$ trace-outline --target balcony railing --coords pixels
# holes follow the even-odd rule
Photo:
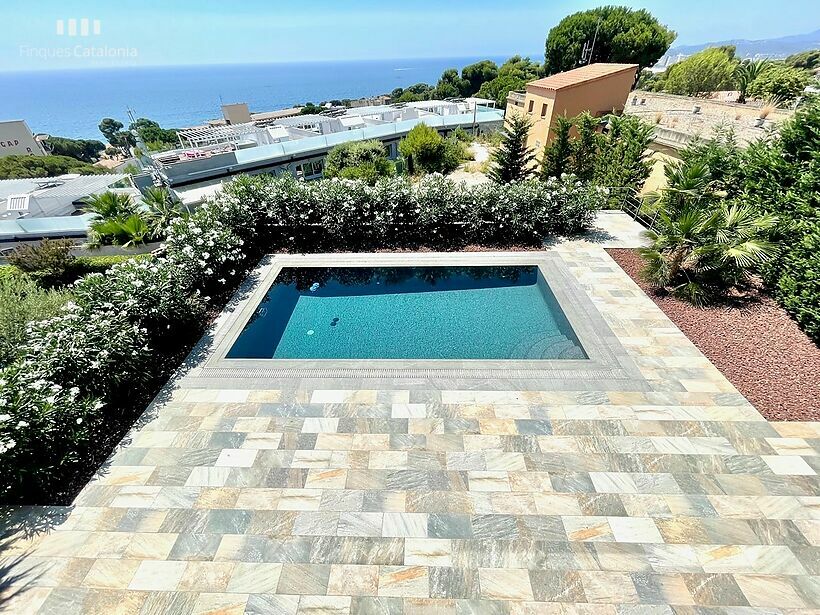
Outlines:
[[[507,98],[507,102],[514,105],[522,107],[524,106],[525,96],[525,92],[510,91]]]

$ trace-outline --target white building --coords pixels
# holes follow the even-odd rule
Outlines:
[[[44,156],[45,152],[40,142],[33,134],[24,120],[10,120],[6,121],[0,121],[0,157],[14,155],[31,155]]]
[[[84,175],[74,174],[67,174],[55,177],[0,180],[0,219],[36,218],[70,216],[82,213],[83,199],[90,195],[102,193],[111,190],[124,192],[138,196],[139,192],[133,187],[127,174]]]
[[[183,148],[152,154],[153,178],[173,189],[183,202],[194,205],[217,190],[222,181],[240,173],[291,174],[299,178],[312,179],[322,177],[325,156],[335,146],[346,142],[376,139],[384,144],[389,157],[398,158],[398,143],[415,126],[423,122],[446,136],[458,128],[473,132],[489,132],[503,127],[503,111],[494,108],[494,101],[469,98],[366,106],[347,109],[332,109],[320,115],[298,115],[267,120],[194,127],[177,132]],[[245,114],[233,114],[234,119],[247,119]]]

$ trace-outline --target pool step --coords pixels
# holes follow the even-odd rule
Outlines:
[[[544,334],[528,341],[518,345],[514,350],[512,355],[518,358],[535,360],[548,359],[585,359],[583,351],[577,347],[575,343],[562,334],[551,333],[553,334]]]

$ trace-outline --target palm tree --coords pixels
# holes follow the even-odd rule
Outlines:
[[[749,87],[753,81],[771,66],[771,62],[764,60],[755,61],[745,60],[737,66],[735,73],[735,78],[739,93],[737,103],[745,103]]]
[[[114,218],[96,221],[91,225],[90,245],[97,246],[106,243],[126,247],[130,247],[143,244],[152,237],[150,228],[144,218],[137,212],[125,218]]]
[[[130,215],[136,211],[136,207],[130,195],[125,193],[120,193],[111,191],[107,191],[103,193],[91,195],[84,199],[84,204],[83,211],[87,213],[93,213],[103,219],[118,218]]]
[[[143,193],[142,203],[145,209],[144,216],[153,239],[161,239],[165,237],[168,227],[174,219],[182,217],[188,213],[180,201],[174,199],[169,190],[163,187],[149,187]]]
[[[694,160],[685,162],[673,161],[665,163],[664,170],[667,184],[665,188],[648,194],[644,197],[644,207],[650,211],[664,211],[671,215],[678,213],[687,208],[701,208],[713,201],[716,195],[712,190],[712,179],[711,170],[707,164],[701,160]]]
[[[646,235],[652,242],[651,246],[638,249],[646,263],[641,276],[652,285],[669,291],[672,295],[700,306],[726,294],[729,290],[748,282],[751,272],[778,253],[778,246],[766,239],[766,234],[778,223],[775,216],[758,213],[752,206],[723,203],[713,210],[689,206],[677,212],[662,211],[659,215],[660,231],[647,231]]]

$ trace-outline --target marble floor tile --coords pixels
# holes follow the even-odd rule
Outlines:
[[[598,245],[587,240],[563,240],[546,248],[590,298],[592,315],[602,320],[640,375],[626,387],[622,381],[603,379],[574,387],[565,379],[525,381],[425,379],[211,378],[200,363],[179,375],[70,506],[47,511],[57,518],[44,529],[39,508],[12,512],[30,531],[4,545],[3,565],[19,556],[13,588],[27,587],[5,607],[9,612],[67,615],[76,613],[177,615],[197,613],[419,615],[799,615],[820,610],[820,423],[767,423]],[[618,220],[609,231],[638,237],[633,220],[611,212],[597,217]]]

